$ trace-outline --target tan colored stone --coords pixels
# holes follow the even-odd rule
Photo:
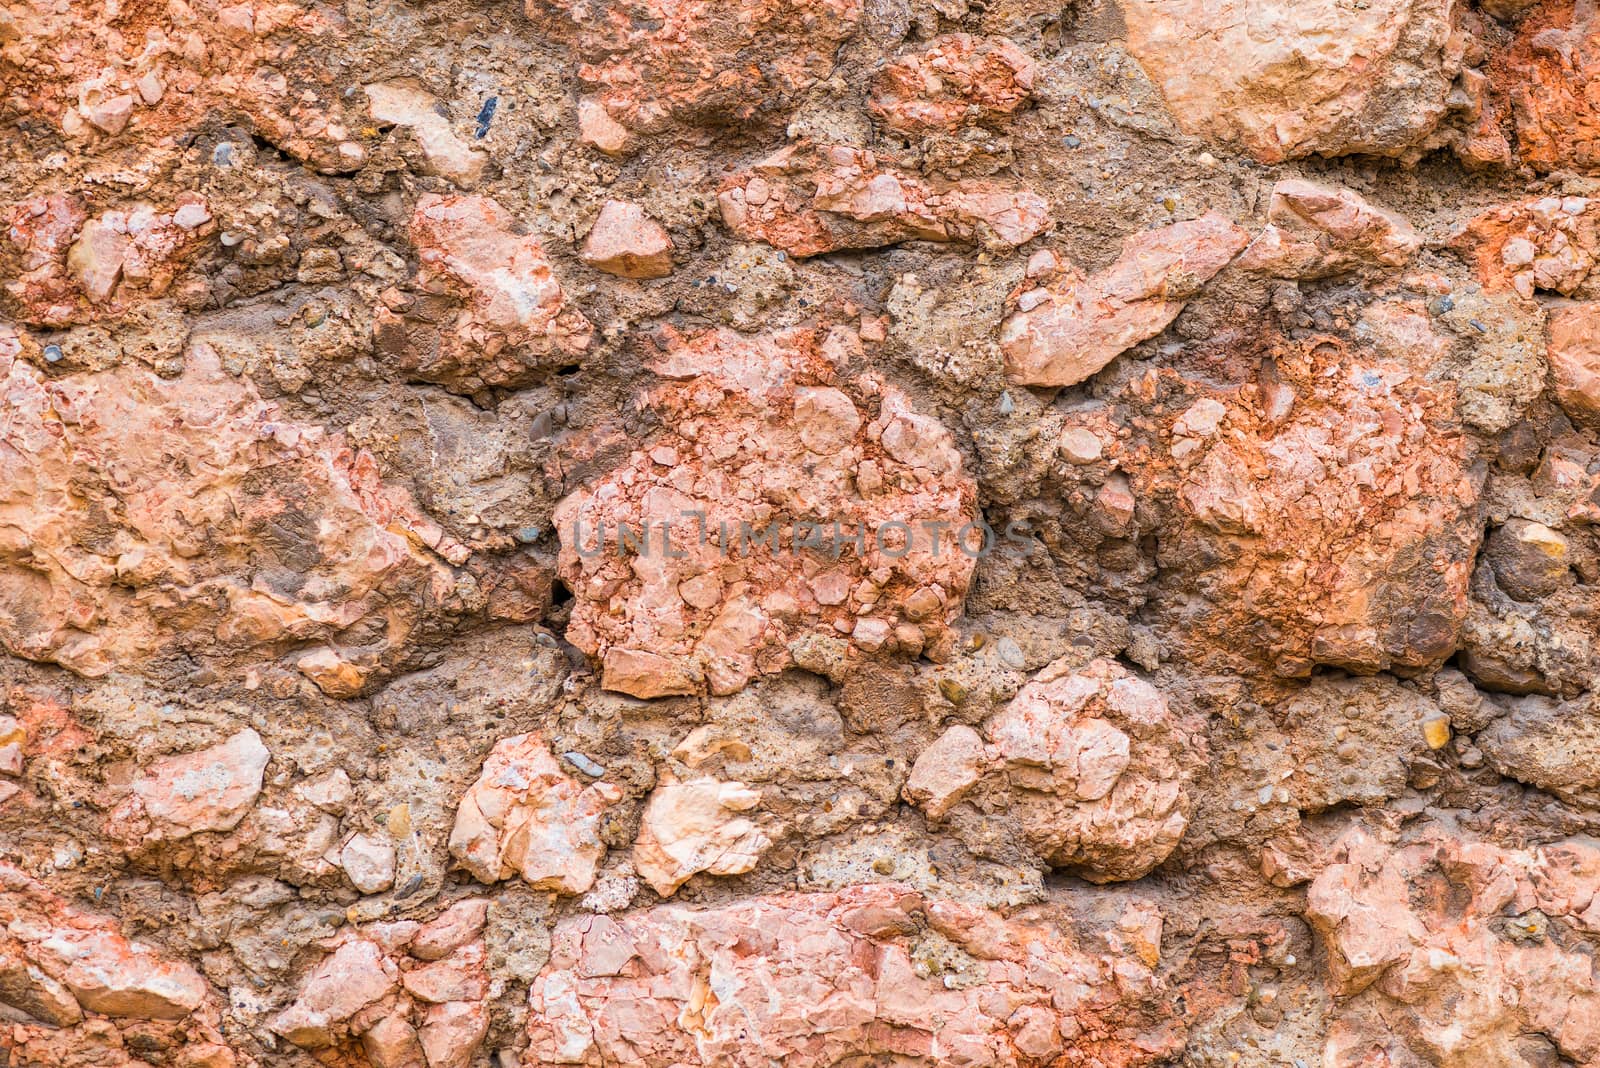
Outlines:
[[[403,82],[386,82],[365,85],[370,117],[377,122],[409,128],[421,146],[426,162],[426,172],[439,175],[465,188],[472,188],[481,177],[488,158],[487,154],[472,146],[456,134],[449,119],[440,113],[440,104],[432,95],[417,87]]]
[[[1129,50],[1163,91],[1173,120],[1187,133],[1238,146],[1267,164],[1313,154],[1335,156],[1353,153],[1407,157],[1419,156],[1448,110],[1447,98],[1460,63],[1462,44],[1453,31],[1450,0],[1377,0],[1352,9],[1334,0],[1130,0],[1125,9]]]
[[[949,728],[917,757],[903,790],[906,798],[919,806],[931,819],[940,819],[981,779],[987,759],[982,736],[970,727],[958,724]]]

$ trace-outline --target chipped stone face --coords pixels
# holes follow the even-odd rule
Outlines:
[[[1600,252],[1600,205],[1588,197],[1543,197],[1496,208],[1468,220],[1456,245],[1476,262],[1480,279],[1487,290],[1511,290],[1528,301],[1541,291],[1573,296],[1585,284]]]
[[[1234,257],[1248,242],[1245,232],[1217,215],[1208,216],[1137,235],[1126,242],[1121,257],[1108,269],[1087,277],[1047,249],[1034,254],[1028,265],[1029,282],[1017,291],[1010,302],[1011,312],[1000,327],[1000,342],[1010,380],[1024,385],[1071,386],[1093,375],[1134,344],[1160,333],[1183,309],[1185,301]]]
[[[483,902],[465,899],[422,926],[413,921],[373,925],[341,935],[323,949],[330,950],[306,976],[292,1002],[270,1022],[271,1030],[297,1047],[340,1059],[336,1063],[366,1063],[379,1068],[467,1068],[478,1053],[488,1028]]]
[[[733,6],[711,10],[687,0],[630,0],[626,5],[602,10],[571,0],[527,0],[526,14],[537,25],[551,27],[558,37],[570,39],[578,64],[578,80],[585,91],[579,102],[579,126],[583,141],[607,153],[625,153],[679,123],[687,125],[779,125],[798,96],[832,71],[835,49],[853,34],[863,14],[860,0],[740,0]],[[750,63],[753,51],[763,54],[769,62]]]
[[[1600,65],[1600,23],[1591,5],[1563,0],[1548,2],[1520,6],[1534,10],[1509,12],[1509,17],[1524,16],[1516,22],[1515,39],[1495,73],[1510,99],[1515,121],[1518,156],[1542,172],[1565,167],[1592,174],[1600,167],[1600,104],[1592,91]]]
[[[695,873],[704,872],[713,875],[740,875],[752,870],[771,843],[749,816],[760,804],[760,792],[738,782],[722,782],[709,777],[685,782],[661,782],[652,793],[643,811],[640,833],[634,845],[633,860],[636,871],[661,897],[669,897]]]
[[[1059,1058],[1069,1047],[1117,1065],[1154,1064],[1175,1048],[1150,971],[1134,958],[1089,957],[1064,934],[885,884],[826,894],[778,894],[705,910],[663,905],[622,917],[579,916],[557,927],[549,963],[529,994],[529,1047],[521,1063],[598,1065],[632,1057],[653,1064],[711,1064],[749,1051],[768,1059],[828,1064],[850,1056],[883,1056],[911,1066],[957,1063],[1019,1065]],[[919,970],[916,960],[937,953],[948,982]]]
[[[1448,96],[1461,62],[1462,43],[1452,24],[1451,0],[1378,0],[1354,12],[1331,0],[1223,0],[1133,0],[1126,9],[1129,50],[1161,89],[1175,122],[1190,134],[1242,149],[1267,164],[1314,154],[1336,156],[1354,152],[1401,157],[1420,153],[1448,110]]]
[[[1560,928],[1586,933],[1595,925],[1591,906],[1600,872],[1600,856],[1588,840],[1561,841],[1519,851],[1436,830],[1404,843],[1390,843],[1357,829],[1340,842],[1333,859],[1308,890],[1308,916],[1328,948],[1332,990],[1344,999],[1327,1037],[1324,1063],[1338,1066],[1386,1063],[1537,1065],[1549,1052],[1581,1063],[1600,1048],[1587,956],[1554,935]]]
[[[427,546],[447,548],[444,534],[380,481],[371,458],[318,428],[287,419],[249,385],[223,372],[214,353],[202,345],[191,350],[184,374],[169,381],[136,367],[50,378],[15,353],[0,353],[0,385],[9,401],[0,428],[0,513],[5,519],[0,577],[0,640],[8,651],[94,677],[181,648],[204,654],[345,636],[367,646],[377,661],[393,655],[395,642],[441,597],[442,566]],[[181,492],[172,492],[172,455],[190,458]],[[105,535],[85,545],[78,536],[86,523],[104,524]],[[100,486],[91,500],[68,490],[73,484]],[[293,480],[280,485],[253,474],[264,469]],[[262,570],[252,577],[235,569],[251,558]],[[382,614],[389,636],[368,629]]]
[[[582,312],[570,306],[538,238],[518,233],[513,219],[498,203],[486,197],[423,195],[410,221],[410,235],[419,259],[418,288],[455,297],[463,306],[452,325],[437,332],[409,330],[397,320],[379,321],[379,345],[387,347],[389,334],[398,333],[396,357],[405,369],[459,392],[473,393],[491,386],[521,386],[541,369],[575,358],[588,347],[593,330]]]
[[[636,204],[612,200],[604,204],[581,249],[580,257],[585,263],[618,277],[643,279],[664,277],[672,273],[672,243],[668,233]]]
[[[809,257],[843,249],[870,249],[912,240],[974,242],[1005,248],[1018,246],[1046,231],[1050,221],[1047,201],[1030,190],[992,181],[944,181],[923,179],[872,153],[848,146],[788,146],[726,182],[717,199],[724,223],[741,239],[763,241],[797,257]]]
[[[875,76],[869,106],[874,114],[893,129],[908,132],[928,130],[954,130],[971,122],[995,122],[1025,105],[1033,88],[1036,65],[1026,53],[1009,39],[958,33],[938,37],[921,50],[904,55],[886,64]]]
[[[1189,820],[1191,777],[1203,758],[1203,746],[1156,689],[1109,660],[1097,660],[1076,672],[1063,662],[1047,667],[983,727],[987,742],[969,727],[954,725],[918,757],[906,786],[906,796],[934,818],[948,817],[954,805],[971,792],[972,810],[962,813],[961,823],[1003,821],[1045,864],[1072,869],[1097,882],[1139,878],[1166,857],[1178,843]]]
[[[110,815],[109,822],[125,837],[141,839],[146,843],[181,837],[203,831],[227,831],[237,825],[257,798],[270,754],[255,731],[246,729],[216,746],[155,761],[134,781],[132,795]]]
[[[518,875],[536,888],[571,894],[583,893],[591,886],[605,849],[598,836],[598,820],[606,808],[621,797],[615,787],[603,782],[584,786],[561,770],[541,735],[527,734],[501,740],[491,751],[476,782],[462,798],[449,839],[450,853],[479,881],[491,883]]]
[[[1600,231],[1600,17],[1592,0],[726,0],[528,0],[511,11],[477,5],[12,0],[0,10],[0,1060],[8,1068],[510,1068],[514,1065],[811,1068],[1590,1068],[1600,1064],[1593,958],[1600,833]]]
[[[1366,267],[1404,267],[1423,242],[1408,220],[1371,204],[1352,191],[1296,179],[1280,181],[1273,188],[1267,227],[1257,236],[1239,260],[1239,267],[1263,271],[1282,277],[1316,279]]]
[[[975,519],[972,486],[944,426],[917,410],[905,394],[879,379],[842,373],[863,347],[855,332],[837,328],[824,335],[807,328],[749,339],[726,332],[666,337],[651,366],[659,381],[639,402],[660,416],[662,430],[600,480],[562,501],[555,514],[562,577],[575,596],[568,640],[601,663],[603,686],[644,698],[696,692],[735,693],[758,674],[780,671],[790,661],[789,642],[810,632],[842,637],[864,656],[945,648],[976,560],[971,546],[956,543],[961,528]],[[859,528],[865,545],[841,543]],[[842,532],[838,554],[831,546],[835,522]]]

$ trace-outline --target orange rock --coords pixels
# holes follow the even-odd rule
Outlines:
[[[771,843],[747,814],[759,806],[762,795],[739,782],[723,782],[707,777],[680,783],[668,777],[659,782],[646,803],[632,857],[636,871],[661,897],[669,897],[695,874],[734,875],[752,871]]]
[[[1049,251],[1037,252],[1028,264],[1029,281],[1010,298],[1011,312],[1001,326],[1000,342],[1010,380],[1026,385],[1069,386],[1092,376],[1133,345],[1159,333],[1181,312],[1187,299],[1234,257],[1249,239],[1243,230],[1213,214],[1134,235],[1125,242],[1122,254],[1110,268],[1086,278]]]
[[[1026,52],[1005,38],[956,33],[935,38],[924,49],[900,56],[884,66],[874,78],[868,107],[892,129],[909,132],[928,130],[954,130],[971,121],[993,121],[1014,112],[1030,98],[1036,66]]]
[[[1269,224],[1239,258],[1239,267],[1287,277],[1314,279],[1366,267],[1404,267],[1423,242],[1407,220],[1373,205],[1348,189],[1318,184],[1301,179],[1285,179],[1274,186],[1268,216]]]
[[[850,635],[858,650],[890,652],[894,624],[913,624],[924,646],[938,656],[973,572],[979,529],[960,530],[977,519],[973,487],[947,430],[878,378],[844,379],[837,369],[861,343],[853,331],[838,327],[823,338],[808,328],[750,338],[720,331],[685,338],[668,330],[651,368],[664,381],[641,395],[639,404],[659,415],[661,430],[608,473],[563,500],[555,511],[562,577],[575,596],[567,639],[603,664],[605,687],[643,697],[709,689],[722,695],[738,691],[758,673],[779,672],[789,662],[788,642],[807,633]],[[924,589],[914,612],[905,603]]]
[[[1560,197],[1551,196],[1505,205],[1471,219],[1454,241],[1455,247],[1476,261],[1479,277],[1488,290],[1511,289],[1525,299],[1532,299],[1536,291],[1552,291],[1570,296],[1586,281],[1600,256],[1600,201],[1576,196]]]
[[[1447,113],[1451,86],[1460,68],[1463,42],[1452,26],[1451,5],[1443,0],[1376,0],[1354,9],[1330,0],[1131,0],[1126,7],[1128,49],[1164,93],[1173,119],[1186,133],[1237,145],[1267,164],[1314,154],[1329,156],[1358,153],[1414,158],[1433,145],[1432,136]]]
[[[1517,156],[1542,172],[1565,168],[1590,173],[1600,171],[1600,62],[1600,22],[1593,5],[1572,0],[1544,0],[1517,22],[1515,39],[1495,68],[1495,84],[1509,95],[1515,119]]]
[[[402,336],[391,343],[385,332],[394,319],[379,318],[379,346],[394,353],[401,368],[459,392],[474,393],[490,386],[517,387],[571,360],[588,348],[593,330],[585,316],[568,302],[537,237],[520,233],[511,215],[489,198],[424,194],[410,219],[410,234],[421,264],[415,284],[424,291],[449,293],[464,306],[450,329],[440,331],[425,324],[402,327]]]
[[[1187,826],[1191,803],[1188,787],[1205,751],[1196,731],[1173,715],[1160,692],[1111,661],[1100,659],[1074,671],[1063,661],[1045,667],[1008,705],[984,724],[987,746],[969,727],[954,725],[917,758],[905,790],[933,816],[944,816],[965,796],[985,821],[1005,821],[1008,835],[1026,843],[1046,864],[1073,868],[1095,882],[1140,878],[1172,852]]]
[[[947,181],[918,178],[869,151],[848,147],[790,145],[724,183],[718,199],[724,223],[740,239],[763,241],[798,257],[808,257],[842,249],[874,248],[912,240],[981,242],[1001,247],[1015,247],[1042,233],[1049,224],[1049,207],[1042,197],[1025,189],[986,180]]]
[[[9,418],[0,428],[0,515],[6,518],[0,544],[31,562],[0,564],[0,644],[15,655],[53,662],[89,676],[129,667],[178,645],[201,655],[224,655],[273,643],[332,636],[379,612],[389,638],[373,652],[388,659],[401,654],[407,626],[432,610],[452,582],[427,543],[455,554],[455,548],[417,514],[407,497],[380,484],[373,461],[317,428],[288,421],[249,384],[224,372],[209,345],[194,345],[181,376],[165,380],[137,366],[50,378],[11,352],[0,335],[0,386]],[[92,515],[107,525],[105,537],[86,547],[78,536]],[[186,456],[188,467],[175,474],[173,456]],[[89,498],[67,488],[96,485]]]
[[[673,271],[673,245],[667,232],[637,205],[622,201],[610,200],[604,204],[580,251],[580,257],[585,263],[619,277],[643,279],[665,277]]]
[[[619,153],[631,149],[642,138],[668,130],[678,123],[735,128],[781,125],[797,96],[834,69],[836,49],[854,33],[862,11],[861,0],[740,0],[710,8],[693,0],[631,0],[601,8],[574,0],[526,0],[526,16],[559,40],[569,40],[579,61],[578,78],[588,91],[579,103],[580,132],[585,141],[606,152]]]
[[[1545,1059],[1540,1046],[1577,1064],[1593,1059],[1600,1047],[1600,999],[1587,956],[1556,932],[1571,930],[1581,938],[1600,930],[1592,900],[1600,890],[1600,851],[1588,840],[1560,841],[1530,849],[1508,849],[1432,826],[1398,843],[1386,843],[1357,827],[1341,840],[1331,863],[1312,883],[1307,894],[1307,916],[1328,948],[1331,990],[1340,999],[1326,1039],[1324,1063],[1334,1068],[1413,1062],[1534,1068]],[[1531,1033],[1548,1041],[1525,1043]]]
[[[1148,967],[1136,956],[1092,956],[1077,947],[1061,918],[1009,919],[983,909],[924,896],[888,883],[827,892],[775,894],[699,910],[668,904],[620,915],[575,915],[557,924],[549,963],[530,988],[526,1068],[548,1064],[599,1065],[624,1062],[650,1068],[720,1064],[757,1058],[763,1063],[830,1064],[868,1056],[907,1066],[966,1064],[1010,1068],[1058,1062],[1065,1054],[1119,1068],[1158,1064],[1184,1045]],[[979,984],[944,978],[917,964],[918,945],[948,944],[952,969],[984,977]]]
[[[1600,421],[1600,303],[1586,303],[1559,308],[1551,314],[1548,322],[1549,336],[1548,359],[1554,379],[1556,395],[1563,408],[1577,421],[1589,423]]]

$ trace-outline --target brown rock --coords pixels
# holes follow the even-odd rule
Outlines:
[[[578,104],[583,140],[606,152],[621,153],[679,123],[761,128],[782,123],[797,96],[833,70],[837,47],[853,34],[862,12],[860,0],[739,0],[714,10],[683,0],[632,0],[603,10],[570,0],[526,0],[527,17],[559,39],[569,40],[579,61],[578,77],[586,92]]]
[[[1517,156],[1542,172],[1565,168],[1591,173],[1600,170],[1600,102],[1593,89],[1600,76],[1600,22],[1592,5],[1574,0],[1547,0],[1541,3],[1514,3],[1506,6],[1534,9],[1517,23],[1515,40],[1495,68],[1495,83],[1509,95],[1515,119]],[[1493,12],[1501,18],[1524,14],[1519,10]]]
[[[1063,386],[1075,384],[1093,375],[1134,344],[1160,333],[1182,311],[1185,301],[1233,258],[1248,241],[1245,232],[1215,214],[1136,235],[1125,242],[1121,257],[1111,267],[1087,278],[1046,250],[1035,254],[1029,263],[1029,283],[1012,295],[1012,310],[1001,326],[1000,342],[1010,380],[1026,385]]]

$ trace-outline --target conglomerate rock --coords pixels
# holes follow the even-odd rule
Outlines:
[[[808,328],[748,339],[726,332],[666,336],[650,367],[661,380],[638,400],[656,414],[663,429],[600,479],[563,501],[555,511],[561,575],[575,596],[568,640],[601,662],[603,686],[641,697],[739,690],[757,674],[779,671],[790,662],[789,640],[814,631],[843,637],[863,653],[942,654],[986,535],[975,527],[974,490],[947,430],[874,374],[852,375],[865,350],[857,332],[839,326],[823,334]]]
[[[544,0],[509,5],[226,0],[9,0],[0,6],[0,1061],[18,1068],[531,1068],[535,1065],[1056,1068],[1573,1068],[1600,1065],[1594,968],[1600,836],[1600,7],[1587,0]]]
[[[831,1064],[858,1057],[881,1057],[905,1065],[1153,1064],[1174,1050],[1172,1020],[1148,968],[1136,958],[1094,955],[1077,948],[1068,932],[1003,919],[886,883],[827,894],[773,895],[705,910],[663,905],[621,918],[576,917],[557,926],[549,965],[530,987],[529,1043],[522,1064],[752,1064],[773,1061]]]

